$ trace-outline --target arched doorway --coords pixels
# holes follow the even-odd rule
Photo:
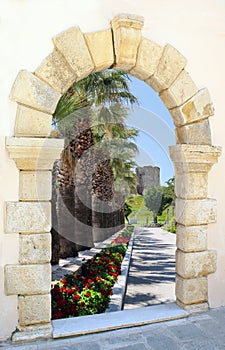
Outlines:
[[[143,17],[122,14],[115,17],[111,23],[111,29],[93,33],[83,34],[78,27],[71,28],[53,38],[55,49],[41,64],[34,73],[23,71],[19,72],[11,92],[11,98],[18,103],[14,137],[7,138],[6,143],[10,158],[14,159],[20,173],[19,201],[6,203],[6,233],[19,232],[20,240],[19,265],[5,265],[5,289],[7,295],[18,295],[19,332],[14,334],[13,340],[32,339],[39,337],[51,337],[51,304],[49,291],[51,279],[50,256],[51,251],[50,236],[51,223],[50,212],[50,196],[51,171],[54,160],[58,157],[63,145],[63,140],[48,139],[51,125],[51,115],[54,111],[61,95],[74,81],[82,79],[92,72],[112,67],[126,71],[150,85],[158,93],[171,114],[176,127],[177,145],[170,148],[170,154],[175,166],[176,188],[177,201],[176,206],[178,227],[177,234],[177,245],[176,268],[177,273],[176,288],[177,303],[187,309],[207,307],[208,293],[207,276],[216,270],[216,251],[207,251],[207,224],[215,222],[216,218],[215,199],[207,199],[207,173],[220,156],[220,148],[211,146],[210,128],[208,119],[214,112],[207,89],[198,90],[194,83],[185,70],[187,61],[177,50],[170,45],[163,47],[141,36]]]

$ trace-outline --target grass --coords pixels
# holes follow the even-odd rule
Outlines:
[[[129,219],[132,224],[133,220],[137,221],[137,224],[133,224],[138,226],[143,225],[148,223],[150,224],[153,220],[153,216],[151,212],[149,211],[145,205],[143,196],[136,196],[128,199],[127,202],[131,207],[132,208],[132,212],[129,217]]]
[[[129,217],[129,220],[133,225],[138,226],[142,226],[148,224],[152,224],[153,222],[153,213],[149,211],[147,207],[145,206],[144,197],[140,195],[138,196],[132,197],[127,200],[127,203],[131,206],[132,210],[132,212]],[[170,230],[170,226],[173,226],[172,230],[174,231],[174,209],[170,206],[165,210],[164,210],[162,214],[157,217],[159,225],[160,224],[165,225],[166,229]],[[132,223],[134,219],[135,223]]]

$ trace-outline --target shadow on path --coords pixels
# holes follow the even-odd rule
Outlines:
[[[175,302],[175,261],[176,235],[163,230],[159,228],[136,228],[135,238],[134,243],[129,273],[128,278],[126,295],[124,303],[124,309],[128,309],[171,302]]]

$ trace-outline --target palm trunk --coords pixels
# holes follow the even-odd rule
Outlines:
[[[106,239],[111,235],[111,230],[112,224],[110,221],[110,217],[112,216],[110,204],[113,198],[113,188],[114,178],[112,168],[110,164],[110,160],[108,154],[102,150],[99,149],[95,151],[94,162],[94,170],[92,178],[92,216],[93,236],[94,242],[104,241]]]
[[[51,203],[52,223],[51,233],[52,235],[52,254],[51,263],[54,265],[59,263],[59,257],[60,243],[58,231],[58,227],[57,208],[57,180],[59,168],[59,162],[60,161],[56,160],[53,167],[52,176],[52,196]]]
[[[75,161],[70,152],[69,145],[62,153],[60,161],[60,166],[58,178],[59,187],[58,198],[58,230],[60,237],[60,250],[59,254],[61,258],[64,258],[73,256],[77,256],[77,248],[74,236],[74,184],[73,175],[74,171]]]
[[[88,180],[90,184],[89,166],[90,162],[85,160],[84,152],[88,150],[94,143],[94,139],[92,131],[90,128],[90,122],[89,118],[78,119],[72,128],[75,138],[67,140],[67,145],[62,153],[60,161],[60,167],[58,179],[59,183],[58,214],[58,229],[60,236],[60,257],[64,258],[77,255],[79,250],[89,248],[93,246],[91,223],[91,209],[90,204],[91,192],[91,188],[87,186]],[[86,197],[84,201],[81,200],[79,192]],[[75,176],[78,168],[82,172],[75,177]]]

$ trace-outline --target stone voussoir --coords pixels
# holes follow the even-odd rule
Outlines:
[[[18,304],[19,308],[19,322],[20,326],[24,326],[28,325],[45,323],[49,323],[51,319],[51,299],[50,294],[46,294],[42,295],[29,295],[19,296]]]
[[[191,226],[202,225],[216,222],[216,200],[207,198],[208,199],[186,199],[176,198],[176,217],[177,223],[187,226]]]
[[[58,102],[61,96],[61,94],[46,83],[33,74],[25,70],[21,70],[18,74],[11,91],[10,96],[11,99],[19,103],[50,114],[54,112]]]
[[[187,64],[187,61],[185,57],[171,45],[167,44],[164,48],[161,58],[154,74],[150,78],[146,80],[146,83],[152,87],[155,91],[160,92],[164,90],[169,88]]]
[[[135,66],[136,62],[137,55],[137,51],[141,40],[141,28],[143,27],[144,21],[143,17],[135,15],[123,14],[114,17],[111,23],[112,29],[113,31],[114,47],[116,59],[115,68],[123,70],[128,71]]]
[[[178,275],[184,278],[189,279],[206,276],[216,271],[217,256],[216,251],[210,250],[211,251],[193,252],[187,253],[182,251],[178,249],[176,252],[176,268]]]
[[[192,97],[198,92],[198,89],[193,81],[185,70],[182,70],[181,72],[172,84],[169,89],[167,89],[161,92],[159,96],[162,100],[167,108],[169,109],[180,106],[183,104]]]
[[[50,262],[51,256],[51,234],[49,233],[44,233],[42,234],[20,234],[19,237],[19,260],[20,264],[43,264],[49,262]]]
[[[202,277],[189,279],[185,279],[177,275],[176,280],[176,293],[177,299],[186,305],[202,303],[207,301],[208,299],[208,284],[207,279],[206,277]]]
[[[27,295],[42,294],[46,294],[50,292],[51,282],[51,265],[47,263],[48,264],[37,264],[31,265],[33,264],[21,265],[5,265],[5,289],[6,295]]]
[[[63,56],[58,51],[54,50],[49,56],[47,56],[35,72],[35,75],[47,83],[53,88],[63,94],[72,84],[76,80],[76,75],[67,63]]]
[[[153,75],[157,67],[163,51],[163,47],[157,44],[146,38],[142,37],[138,51],[136,64],[134,68],[133,67],[129,73],[142,80],[146,80],[148,78],[152,75]]]
[[[38,233],[49,232],[51,228],[51,206],[50,202],[6,202],[6,212],[5,233]]]
[[[59,34],[53,38],[53,42],[55,47],[63,56],[67,62],[74,72],[76,77],[76,81],[80,80],[84,78],[90,74],[94,69],[94,64],[91,58],[87,45],[85,41],[84,36],[79,27],[73,27]]]
[[[52,115],[47,113],[41,112],[32,108],[18,104],[16,117],[15,130],[15,136],[18,137],[46,137],[50,135],[51,129]]]
[[[207,225],[191,226],[184,226],[179,224],[177,225],[176,236],[176,245],[179,250],[186,252],[192,252],[203,251],[207,250]]]
[[[101,71],[108,68],[114,64],[114,52],[113,45],[112,32],[110,28],[109,30],[105,30],[91,33],[88,33],[84,34],[85,39],[90,53],[95,66],[95,72]]]
[[[194,95],[194,96],[181,106],[169,110],[173,118],[175,126],[181,126],[192,123],[197,122],[201,120],[206,119],[214,115],[214,108],[212,104],[208,89],[204,88],[200,90]]]
[[[198,122],[186,125],[179,127],[176,128],[176,135],[178,142],[179,143],[183,144],[210,145],[212,144],[211,137],[211,133],[210,129],[209,120],[205,119]]]

